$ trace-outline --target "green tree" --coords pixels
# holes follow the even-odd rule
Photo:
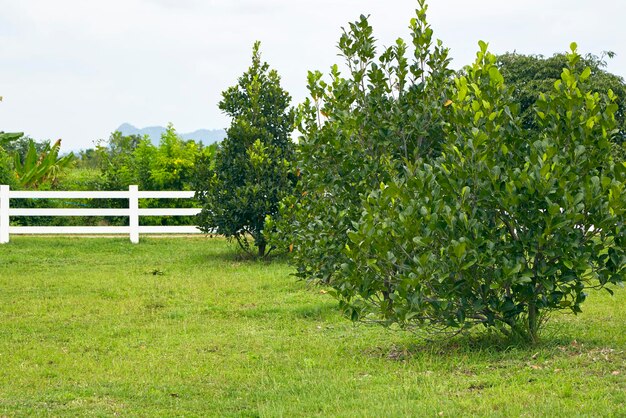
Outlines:
[[[337,294],[352,317],[440,331],[451,330],[457,332],[478,324],[535,341],[542,323],[551,311],[565,309],[578,313],[589,289],[622,282],[626,263],[624,222],[626,209],[626,166],[607,157],[612,136],[617,135],[615,116],[618,109],[616,94],[592,92],[589,87],[590,67],[578,72],[580,58],[573,43],[568,63],[549,94],[543,95],[533,108],[538,117],[537,129],[525,130],[515,92],[507,87],[486,44],[482,43],[476,63],[455,79],[455,90],[451,98],[451,115],[441,156],[427,163],[421,160],[407,166],[407,174],[381,186],[370,195],[345,251],[353,262],[343,267],[342,280],[335,285]]]
[[[291,248],[298,276],[311,281],[330,284],[341,283],[343,268],[352,262],[344,249],[349,240],[347,234],[359,218],[367,195],[380,184],[403,172],[404,161],[422,157],[432,158],[440,153],[443,139],[443,115],[446,111],[447,90],[453,72],[448,68],[448,50],[433,38],[433,31],[426,21],[426,4],[420,0],[416,17],[410,22],[412,53],[404,40],[398,39],[394,45],[378,53],[372,27],[365,15],[345,28],[338,45],[348,71],[344,77],[336,64],[331,68],[330,81],[326,82],[319,71],[309,73],[309,98],[300,110],[300,133],[298,163],[300,171],[297,196],[284,201],[281,208],[282,220],[277,223],[278,233],[273,237],[275,244]]]
[[[77,168],[83,169],[96,170],[102,165],[99,160],[100,156],[95,148],[87,148],[89,149],[79,150],[77,157]]]
[[[144,167],[148,166],[150,169],[150,180],[155,190],[190,190],[194,174],[194,168],[196,160],[203,150],[202,145],[192,140],[186,142],[180,138],[171,123],[162,135],[159,145],[154,152],[146,151],[145,155],[141,155],[139,167]],[[209,153],[213,148],[208,148]],[[143,151],[141,148],[136,151]]]
[[[143,138],[137,135],[124,136],[120,132],[116,131],[111,134],[107,142],[99,143],[96,148],[97,160],[100,166],[102,178],[102,188],[105,190],[119,190],[127,188],[131,184],[137,184],[137,171],[135,163],[135,150],[139,147],[142,142],[152,147],[152,145],[147,137]]]
[[[291,139],[293,127],[293,111],[289,108],[291,97],[280,85],[280,78],[277,72],[269,69],[269,65],[261,60],[260,43],[256,42],[253,47],[252,66],[238,79],[238,83],[223,92],[219,108],[233,119],[226,137],[220,145],[217,152],[214,167],[201,170],[207,176],[198,179],[197,195],[203,206],[202,212],[199,216],[199,224],[205,232],[216,232],[235,239],[244,250],[251,251],[248,236],[252,237],[259,256],[264,256],[270,251],[263,230],[266,217],[276,214],[279,202],[292,192],[295,179],[290,170],[294,154],[294,145]]]

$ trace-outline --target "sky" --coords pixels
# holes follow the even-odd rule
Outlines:
[[[96,140],[105,139],[122,123],[127,122],[139,127],[172,124],[181,132],[228,127],[229,120],[217,107],[222,91],[231,86],[250,64],[252,44],[259,39],[263,58],[282,75],[282,86],[293,95],[294,105],[306,97],[306,75],[309,70],[327,71],[333,63],[341,63],[336,47],[342,28],[362,14],[369,15],[380,47],[390,45],[399,37],[409,38],[408,25],[418,3],[414,0],[56,0],[0,0],[0,126],[0,131],[23,132],[38,140],[62,138],[64,151],[91,148]],[[626,0],[430,0],[428,18],[436,36],[451,50],[454,69],[473,62],[479,40],[487,41],[493,53],[513,52],[549,55],[567,50],[572,40],[578,43],[580,52],[600,55],[604,51],[613,51],[617,56],[608,62],[608,71],[626,78]]]

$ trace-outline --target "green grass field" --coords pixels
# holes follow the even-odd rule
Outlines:
[[[57,238],[18,237],[0,248],[0,416],[326,416],[357,417],[450,416],[626,416],[626,291],[618,288],[613,298],[606,292],[592,292],[581,316],[555,314],[543,334],[541,345],[533,347],[510,346],[492,336],[464,337],[428,344],[407,333],[354,325],[340,316],[334,299],[290,276],[291,269],[282,261],[270,263],[238,260],[234,247],[222,240],[202,238],[144,239],[136,246],[123,239]]]

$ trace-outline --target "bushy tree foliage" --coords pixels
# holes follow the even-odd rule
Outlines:
[[[339,43],[351,69],[348,80],[340,77],[334,68],[332,84],[322,84],[315,73],[311,75],[311,100],[302,128],[300,197],[285,201],[283,209],[293,217],[279,228],[286,242],[291,241],[299,276],[329,285],[351,319],[457,333],[479,324],[534,341],[548,312],[565,308],[578,313],[587,288],[621,282],[626,262],[624,225],[626,168],[610,158],[610,141],[619,133],[615,119],[618,98],[612,91],[592,92],[588,83],[593,70],[579,67],[581,58],[573,48],[558,81],[534,106],[538,127],[527,130],[515,90],[508,88],[493,56],[482,41],[476,62],[454,78],[447,69],[446,51],[439,45],[431,49],[430,30],[425,21],[425,6],[423,2],[412,25],[416,59],[410,65],[395,56],[395,65],[373,63],[373,39],[365,18],[351,26]],[[409,81],[399,91],[404,67]],[[402,106],[412,96],[411,105]]]
[[[345,281],[339,291],[340,297],[356,316],[370,316],[387,323],[426,326],[432,329],[462,330],[477,324],[496,327],[508,334],[517,334],[534,341],[544,316],[552,310],[565,309],[578,313],[587,288],[621,282],[626,259],[624,251],[625,168],[608,158],[611,136],[615,134],[616,97],[612,92],[602,95],[588,90],[589,67],[581,73],[576,72],[579,56],[573,48],[567,65],[551,93],[542,97],[535,107],[539,120],[538,131],[526,131],[517,112],[519,107],[495,65],[495,59],[482,43],[476,63],[457,79],[451,106],[453,112],[443,155],[429,163],[419,162],[407,168],[409,175],[384,185],[370,195],[361,219],[352,233],[348,253],[355,262],[346,272]]]
[[[227,136],[219,146],[213,167],[205,167],[201,172],[203,177],[198,179],[197,195],[204,207],[199,217],[199,225],[207,232],[216,232],[236,239],[242,248],[250,251],[249,236],[253,239],[259,256],[264,256],[269,250],[263,231],[266,217],[276,214],[279,202],[292,192],[295,179],[290,170],[294,155],[294,145],[291,139],[293,127],[293,112],[289,107],[291,97],[280,85],[280,78],[277,72],[269,69],[269,64],[261,61],[258,41],[253,48],[252,65],[239,79],[237,84],[223,92],[219,108],[233,119],[227,132]]]
[[[340,286],[344,276],[342,267],[352,262],[344,251],[352,225],[360,216],[364,201],[371,190],[403,172],[404,161],[425,157],[432,158],[440,153],[443,139],[443,117],[447,96],[446,91],[452,72],[448,67],[448,50],[432,38],[433,32],[426,20],[426,5],[420,1],[421,8],[410,24],[411,46],[401,39],[378,54],[372,28],[365,16],[345,28],[338,45],[341,55],[345,59],[346,75],[342,75],[337,65],[332,67],[328,83],[319,71],[308,73],[310,97],[301,109],[298,168],[300,175],[297,197],[285,200],[282,207],[283,219],[278,225],[279,235],[273,238],[284,247],[291,248],[298,276],[310,280]]]
[[[131,184],[137,184],[137,168],[134,157],[135,151],[142,140],[144,140],[149,143],[149,139],[134,135],[125,136],[117,131],[112,133],[106,142],[100,142],[96,149],[97,159],[101,173],[103,190],[122,190],[126,188]]]

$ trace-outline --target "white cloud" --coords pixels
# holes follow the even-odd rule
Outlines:
[[[61,0],[0,0],[0,49],[3,63],[0,67],[0,93],[5,99],[0,105],[0,130],[25,130],[36,138],[65,138],[64,145],[71,148],[88,147],[93,140],[104,137],[123,121],[142,126],[173,122],[180,131],[227,126],[228,121],[217,109],[220,92],[233,83],[248,66],[252,43],[261,39],[264,58],[282,75],[284,85],[298,101],[305,97],[306,71],[313,69],[325,70],[339,60],[335,46],[342,26],[364,14],[370,14],[376,37],[387,46],[398,36],[408,37],[407,25],[418,3],[412,0],[349,0],[341,1],[321,0],[314,2],[299,0],[120,0],[98,1]],[[494,52],[515,51],[549,54],[565,50],[571,41],[578,41],[581,51],[599,54],[604,50],[614,50],[619,56],[608,66],[611,71],[626,76],[626,32],[620,19],[626,15],[626,3],[618,0],[577,1],[494,1],[431,0],[429,18],[437,36],[451,49],[455,67],[471,62],[474,56],[478,39],[489,41]]]

